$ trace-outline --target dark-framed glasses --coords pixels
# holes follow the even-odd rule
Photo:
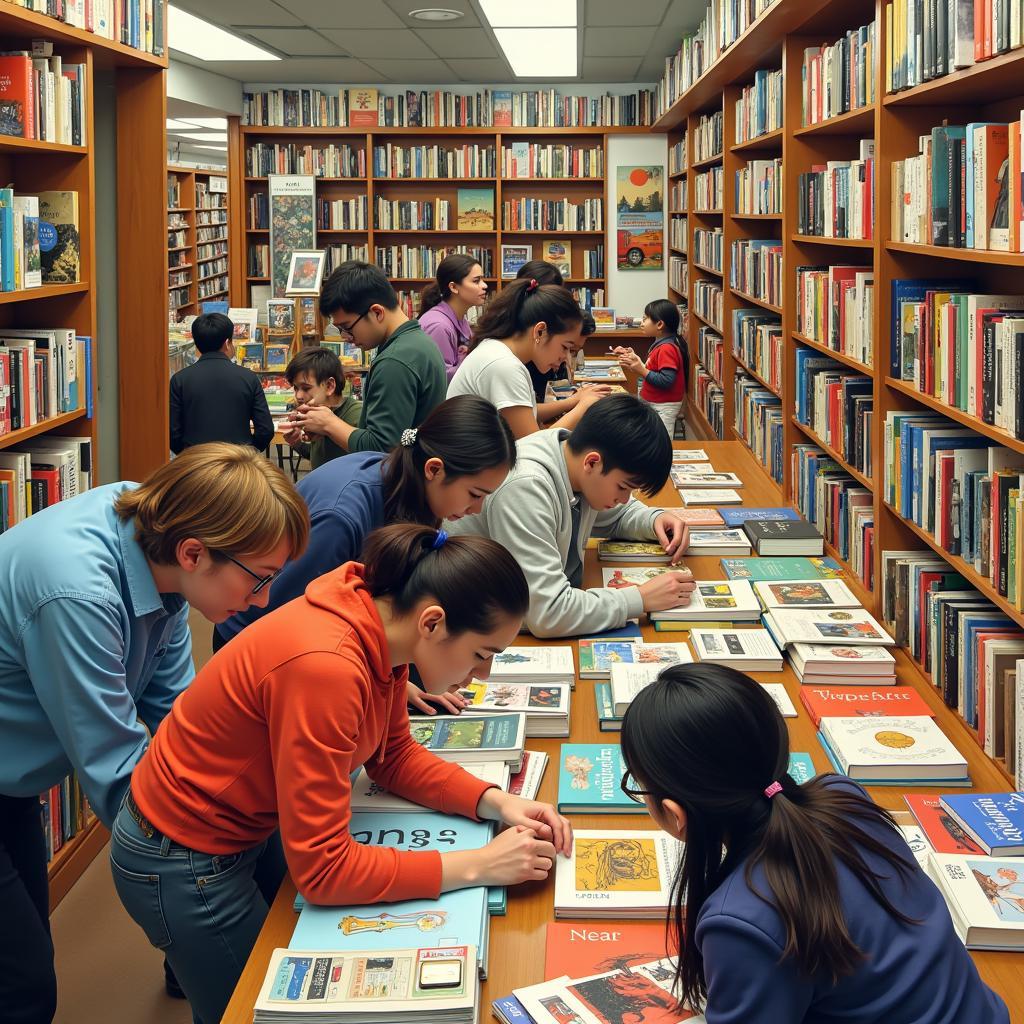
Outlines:
[[[635,802],[642,804],[645,796],[654,796],[651,792],[638,787],[636,781],[629,771],[623,774],[620,784],[621,791]]]
[[[267,576],[261,576],[230,555],[225,552],[221,551],[220,554],[225,558],[240,568],[256,581],[251,591],[252,595],[258,594],[272,583],[280,574],[283,570],[283,566]]]

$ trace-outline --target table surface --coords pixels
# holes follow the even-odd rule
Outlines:
[[[545,926],[553,920],[554,874],[545,883],[531,883],[508,889],[508,916],[491,917],[489,976],[482,986],[480,1020],[489,1019],[491,1002],[517,988],[544,980]],[[296,888],[287,877],[266,921],[224,1017],[223,1024],[251,1024],[254,1005],[274,948],[288,946],[297,916],[292,907]],[[918,687],[936,713],[936,720],[968,761],[975,790],[1005,791],[1007,782],[964,727],[945,707],[938,693],[923,680],[902,651],[896,651],[898,681]],[[560,743],[617,742],[617,734],[599,731],[591,680],[580,680],[573,695],[570,740],[529,738],[527,748],[546,751],[550,758],[538,799],[555,803]],[[766,507],[777,504],[777,492],[747,449],[739,441],[716,441],[700,443],[680,442],[675,448],[705,448],[717,471],[733,471],[745,482],[740,492],[747,506]],[[1004,952],[973,952],[973,956],[985,981],[1006,1000],[1014,1024],[1024,1024],[1024,961],[1019,954]],[[799,712],[798,718],[788,718],[792,750],[809,752],[818,772],[832,770],[816,738],[815,728],[799,699],[800,686],[787,662],[784,673],[754,674],[765,681],[782,681]],[[572,815],[576,829],[650,829],[655,827],[646,814],[606,816]],[[698,579],[725,578],[718,558],[700,557],[685,560]],[[901,794],[906,790],[893,787],[875,787],[870,790],[877,803],[894,810],[905,809]],[[594,550],[586,558],[585,582],[589,586],[600,586],[602,573]],[[684,640],[686,633],[655,633],[651,625],[643,624],[644,638],[663,642]],[[680,505],[676,491],[669,484],[651,503],[670,507]],[[524,635],[519,643],[547,643]],[[913,792],[938,792],[932,787],[921,787]]]

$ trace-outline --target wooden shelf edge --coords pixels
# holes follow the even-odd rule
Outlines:
[[[969,262],[977,262],[993,265],[1013,267],[1024,267],[1024,253],[930,245],[887,241],[885,247],[887,251]]]
[[[689,264],[694,268],[705,273],[713,275],[721,278],[723,277],[723,273],[721,269],[716,269],[692,260]]]
[[[778,128],[739,143],[734,143],[729,150],[734,153],[739,153],[769,148],[776,144],[781,144],[784,133],[784,128]]]
[[[41,420],[33,425],[16,430],[0,436],[0,449],[5,449],[11,446],[48,432],[58,426],[72,423],[86,417],[86,410],[82,408]]]
[[[797,128],[792,133],[795,138],[802,138],[818,134],[843,134],[847,132],[854,133],[873,127],[875,103],[834,116],[817,123]]]
[[[828,246],[836,246],[871,249],[875,244],[873,239],[858,239],[840,238],[799,234],[792,234],[790,241],[799,244],[808,244]]]
[[[12,291],[0,292],[0,304],[12,303],[57,297],[88,292],[91,286],[85,281],[71,284],[46,285],[36,288],[21,289]]]
[[[859,470],[853,467],[845,457],[841,455],[816,434],[813,429],[800,421],[794,414],[790,420],[796,428],[802,433],[814,444],[821,448],[829,457],[833,459],[847,472],[863,486],[874,492],[875,484]]]
[[[309,126],[239,125],[240,135],[321,135],[433,136],[453,134],[463,134],[471,136],[494,135],[517,135],[651,134],[655,129],[652,125],[593,125],[571,126],[448,126],[409,127],[395,126]]]
[[[733,352],[733,360],[742,372],[744,372],[781,401],[782,397],[781,392],[768,383],[765,378],[751,368]]]
[[[720,152],[712,156],[693,161],[689,167],[693,170],[698,170],[710,167],[723,162],[724,158],[724,152]]]
[[[882,101],[884,106],[914,105],[919,103],[928,105],[946,102],[959,103],[982,96],[991,88],[991,80],[998,78],[1002,81],[1012,83],[1004,98],[1010,98],[1019,94],[1019,86],[1024,69],[1024,51],[1018,48],[984,60],[971,66],[900,92],[886,94]],[[1003,98],[1002,92],[997,95],[989,99]]]
[[[723,332],[722,326],[717,326],[694,309],[690,310],[697,319],[706,326],[714,330],[717,334],[721,336]]]
[[[861,372],[868,376],[874,376],[873,368],[849,356],[831,349],[826,345],[816,340],[794,331],[791,336],[797,342],[821,352],[852,368]]]
[[[84,829],[66,843],[55,856],[48,866],[49,895],[51,913],[57,906],[93,860],[109,839],[109,832],[100,822],[98,818],[94,818]]]
[[[760,307],[769,312],[777,314],[781,316],[783,313],[783,308],[772,304],[764,300],[731,286],[730,291],[735,295],[745,301],[750,302]]]

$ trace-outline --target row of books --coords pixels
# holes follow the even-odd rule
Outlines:
[[[10,51],[0,56],[0,134],[34,140],[70,145],[87,145],[87,98],[86,67],[85,63],[65,63],[59,55],[43,55],[48,51],[52,54],[52,47],[44,44],[38,50]]]
[[[736,239],[731,243],[730,266],[730,284],[733,288],[773,305],[782,306],[783,263],[782,244],[779,239]]]
[[[227,178],[211,177],[208,182],[197,180],[195,184],[195,202],[197,210],[216,209],[227,210]],[[220,184],[219,188],[211,189],[211,185]]]
[[[785,464],[784,431],[784,420],[781,400],[779,396],[742,372],[737,372],[734,378],[734,427],[773,480],[781,486]]]
[[[502,202],[503,223],[506,230],[543,230],[600,231],[604,228],[603,199],[583,199],[575,203],[567,199],[549,200],[522,198],[513,200],[506,200]]]
[[[874,237],[874,140],[862,140],[860,144],[860,158],[852,161],[833,160],[823,165],[812,165],[811,171],[798,175],[797,231],[801,234],[833,238],[870,239]]]
[[[367,170],[365,148],[347,143],[334,143],[319,145],[296,143],[272,143],[254,142],[245,147],[245,174],[250,177],[262,177],[272,174],[304,174],[330,178],[366,178]]]
[[[704,366],[698,363],[693,374],[693,400],[695,405],[707,421],[717,439],[724,438],[724,393],[720,383]]]
[[[694,293],[693,297],[694,309],[708,324],[720,332],[721,330],[723,307],[723,291],[721,285],[715,282],[701,279],[694,282]]]
[[[724,172],[721,165],[716,165],[703,172],[696,175],[694,181],[694,204],[697,212],[720,212],[723,204],[724,178]]]
[[[197,207],[196,214],[196,224],[200,225],[223,224],[227,224],[227,216],[226,207],[211,207],[204,211]]]
[[[808,338],[871,367],[873,363],[872,321],[874,298],[874,276],[871,268],[846,265],[802,266],[796,269],[796,296],[797,332]]]
[[[677,141],[669,146],[669,174],[678,174],[686,171],[688,166],[688,134],[684,131],[681,138]]]
[[[724,378],[724,345],[722,337],[710,327],[702,325],[698,328],[697,343],[697,357],[705,369],[719,382]]]
[[[74,191],[45,191],[36,195],[16,194],[11,187],[0,188],[0,291],[12,291],[40,287],[44,284],[77,283],[80,273],[80,247],[78,193]]]
[[[364,194],[351,199],[328,199],[321,196],[316,197],[316,228],[324,230],[365,230],[368,222],[368,200]],[[377,198],[378,225],[381,221],[380,213],[382,204],[393,210],[393,204],[388,204]]]
[[[671,216],[669,223],[669,246],[681,253],[686,254],[688,247],[688,222],[686,216]]]
[[[162,56],[165,51],[164,26],[166,0],[66,0],[62,4],[50,0],[9,0],[17,6],[52,17],[62,22],[134,48],[143,50],[156,56]]]
[[[222,241],[227,239],[227,227],[225,223],[221,225],[204,227],[200,226],[196,226],[196,239],[197,243],[206,243],[218,241]]]
[[[205,278],[198,278],[197,283],[197,297],[201,300],[228,294],[228,273],[226,268]]]
[[[687,212],[687,190],[685,180],[677,180],[670,183],[670,209],[679,212]]]
[[[688,292],[688,263],[684,255],[670,254],[668,261],[668,277],[669,287],[678,294],[685,296]]]
[[[335,94],[312,88],[243,92],[242,103],[243,125],[298,127],[582,127],[649,125],[654,121],[654,92],[642,89],[632,93],[596,96],[563,96],[553,89],[537,91],[481,90],[466,95],[447,91],[409,91],[389,96],[374,88],[338,89]]]
[[[96,818],[75,774],[68,776],[40,796],[40,812],[46,851],[47,862],[52,861],[55,855]]]
[[[467,143],[460,145],[411,145],[388,142],[373,146],[373,175],[378,179],[493,177],[498,173],[494,144]]]
[[[735,172],[734,199],[735,208],[737,213],[756,215],[782,214],[782,191],[783,185],[781,156],[774,159],[752,160]]]
[[[724,236],[721,228],[708,229],[698,228],[693,233],[693,259],[703,266],[721,273],[724,247]]]
[[[934,6],[920,0],[893,0],[886,4],[887,45],[886,62],[886,87],[889,92],[898,92],[968,67],[1022,45],[1022,14],[1018,0],[951,0]]]
[[[425,279],[434,277],[440,262],[448,255],[458,252],[470,255],[480,264],[486,277],[493,277],[495,268],[493,251],[488,248],[464,245],[454,246],[399,245],[386,246],[375,246],[373,260],[389,278],[414,278]]]
[[[49,418],[78,409],[88,409],[91,416],[93,356],[91,339],[77,336],[73,328],[7,328],[0,329],[0,435],[31,426]]]
[[[753,82],[743,87],[740,96],[735,102],[735,143],[740,144],[781,129],[783,124],[783,77],[781,69],[773,70],[760,69],[755,71]]]
[[[723,155],[724,118],[722,110],[717,110],[699,117],[693,136],[693,162],[705,161]]]
[[[732,339],[733,353],[738,360],[764,380],[777,394],[781,394],[783,374],[783,332],[779,316],[761,309],[740,309],[732,310]]]
[[[801,73],[802,126],[810,126],[839,115],[873,104],[876,99],[877,37],[876,25],[873,21],[868,24],[849,31],[832,44],[808,47],[804,51]]]
[[[892,164],[891,238],[896,241],[929,245],[1020,252],[1024,243],[1021,226],[1024,216],[1021,185],[1021,119],[1007,123],[973,122],[966,125],[939,125],[919,138],[918,154]]]
[[[29,515],[83,492],[91,486],[93,472],[91,439],[82,437],[44,436],[11,446],[0,453],[0,527],[5,530],[27,519]]]
[[[423,201],[410,200],[390,201],[378,196],[374,199],[375,217],[375,229],[382,230],[454,230],[456,226],[451,217],[452,204],[450,200],[437,198]],[[493,215],[490,226],[493,227]]]
[[[368,246],[362,244],[346,243],[333,243],[325,247],[325,265],[324,276],[328,276],[332,270],[344,262],[355,259],[364,261],[368,261]]]
[[[514,141],[503,145],[501,153],[501,175],[508,178],[602,178],[604,174],[604,151],[602,147],[573,144],[546,144],[524,141]]]
[[[197,259],[200,263],[206,260],[227,255],[228,251],[228,246],[226,241],[218,241],[220,242],[209,243],[197,246]]]

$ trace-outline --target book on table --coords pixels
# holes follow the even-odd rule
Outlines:
[[[674,608],[648,613],[652,622],[679,619],[697,622],[704,620],[741,621],[755,621],[760,617],[761,607],[749,583],[741,581],[715,580],[711,581],[697,581],[695,590],[690,593],[688,603]],[[655,567],[637,567],[626,569],[602,569],[604,586],[611,588],[638,586],[672,569]]]
[[[632,664],[664,666],[692,661],[692,655],[687,644],[683,643],[652,644],[622,641],[580,640],[579,645],[580,678],[608,679],[612,664]]]
[[[735,489],[725,489],[711,488],[704,484],[699,484],[688,480],[687,487],[676,490],[684,507],[690,507],[704,505],[712,505],[741,504],[743,499]]]
[[[682,467],[676,466],[671,471],[673,485],[679,488],[714,489],[734,489],[743,487],[743,481],[735,473],[726,471],[681,472]],[[729,503],[723,500],[719,503]]]
[[[557,807],[561,814],[585,813],[602,814],[647,814],[643,804],[638,804],[622,791],[620,783],[627,770],[618,743],[602,744],[561,744],[559,760],[559,777]]]
[[[618,732],[622,730],[623,715],[616,715],[612,700],[610,682],[594,682],[594,695],[599,731],[606,732]]]
[[[774,580],[786,581],[820,579],[836,579],[843,575],[843,568],[833,558],[771,557],[750,557],[746,558],[722,558],[721,564],[729,579],[745,579],[751,582]]]
[[[533,683],[474,679],[458,692],[470,703],[462,710],[463,715],[492,715],[503,712],[519,712],[526,715],[526,737],[560,737],[569,735],[571,689],[568,683]]]
[[[703,477],[709,474],[717,474],[712,464],[708,463],[687,462],[671,466],[670,479],[674,487],[687,487],[689,480],[696,476]]]
[[[659,919],[666,915],[670,904],[672,883],[682,854],[683,844],[661,831],[575,830],[572,856],[556,858],[555,871],[555,918]]]
[[[289,1021],[323,1024],[374,1024],[382,1020],[429,1024],[471,1024],[478,1019],[479,985],[473,967],[477,952],[470,946],[396,949],[385,953],[361,950],[349,952],[274,949],[266,976],[254,1007],[254,1024]]]
[[[525,715],[514,713],[503,713],[486,716],[436,716],[410,719],[410,729],[414,740],[443,759],[463,763],[500,760],[509,764],[515,772],[521,765],[525,735]]]
[[[726,527],[742,527],[747,521],[800,521],[800,515],[795,509],[788,507],[765,507],[761,508],[744,506],[739,508],[725,508],[720,511]]]
[[[926,716],[828,717],[821,719],[819,741],[838,772],[856,781],[874,785],[912,785],[916,783],[938,783],[955,786],[970,785],[967,762],[934,721]]]
[[[929,873],[945,899],[958,934],[969,950],[1024,950],[1024,865],[1019,858],[992,858],[977,856],[933,853],[929,860]]]
[[[793,718],[798,717],[798,712],[783,684],[779,683],[765,683],[763,682],[759,684],[774,700],[779,711],[782,716],[788,718]]]
[[[360,768],[352,783],[351,796],[351,809],[355,812],[362,811],[392,813],[438,813],[432,808],[425,807],[392,793],[381,787],[371,778],[365,767]],[[480,780],[497,786],[504,791],[509,792],[511,773],[509,765],[502,761],[484,761],[462,765],[465,770]]]
[[[764,612],[763,621],[782,648],[794,643],[833,644],[839,642],[852,645],[892,646],[895,641],[868,612],[862,609],[822,610],[809,610],[782,608]]]
[[[494,656],[491,669],[488,677],[489,681],[545,683],[575,683],[576,672],[572,648],[567,645],[546,646],[513,646]]]
[[[921,716],[934,717],[934,713],[917,690],[909,686],[886,685],[870,686],[822,685],[803,685],[799,697],[817,728],[823,718],[834,717]],[[840,677],[834,677],[836,683],[846,682]]]
[[[883,647],[874,647],[866,645],[823,644],[793,643],[788,649],[787,654],[795,673],[802,683],[841,683],[845,685],[876,685],[895,682],[896,674],[895,659],[891,653]]]
[[[941,806],[986,854],[993,857],[1024,857],[1024,793],[1014,791],[997,793],[946,794],[940,797]],[[1024,862],[1022,862],[1022,875],[1024,875]]]
[[[673,465],[677,465],[694,462],[700,463],[704,463],[709,461],[708,453],[703,449],[685,449],[673,448],[672,459]]]
[[[904,794],[904,800],[910,812],[926,836],[930,845],[937,853],[962,855],[971,854],[985,856],[985,852],[942,807],[939,796],[931,794],[909,794]]]
[[[666,563],[670,562],[670,557],[659,543],[634,541],[610,540],[601,540],[598,545],[598,560],[603,561],[619,561],[653,563]]]
[[[584,977],[661,960],[676,952],[674,945],[669,949],[669,937],[663,922],[618,922],[595,925],[571,922],[549,922],[546,927],[545,961],[544,974],[545,978],[570,977]]]
[[[521,769],[511,776],[507,792],[531,801],[536,799],[548,762],[548,756],[545,752],[524,750]]]
[[[808,580],[787,582],[767,581],[758,581],[753,584],[753,588],[763,607],[768,610],[791,608],[861,608],[861,603],[853,594],[842,580]]]
[[[782,520],[754,520],[743,523],[743,530],[759,555],[768,556],[824,556],[824,541],[822,536],[811,523],[801,520],[796,521]]]
[[[692,556],[739,556],[748,555],[751,550],[750,543],[743,531],[738,529],[698,530],[690,529],[688,539],[688,543],[685,554]]]
[[[732,630],[712,629],[695,629],[690,632],[690,639],[696,661],[722,665],[746,672],[770,672],[783,671],[783,658],[770,633],[762,627]]]

